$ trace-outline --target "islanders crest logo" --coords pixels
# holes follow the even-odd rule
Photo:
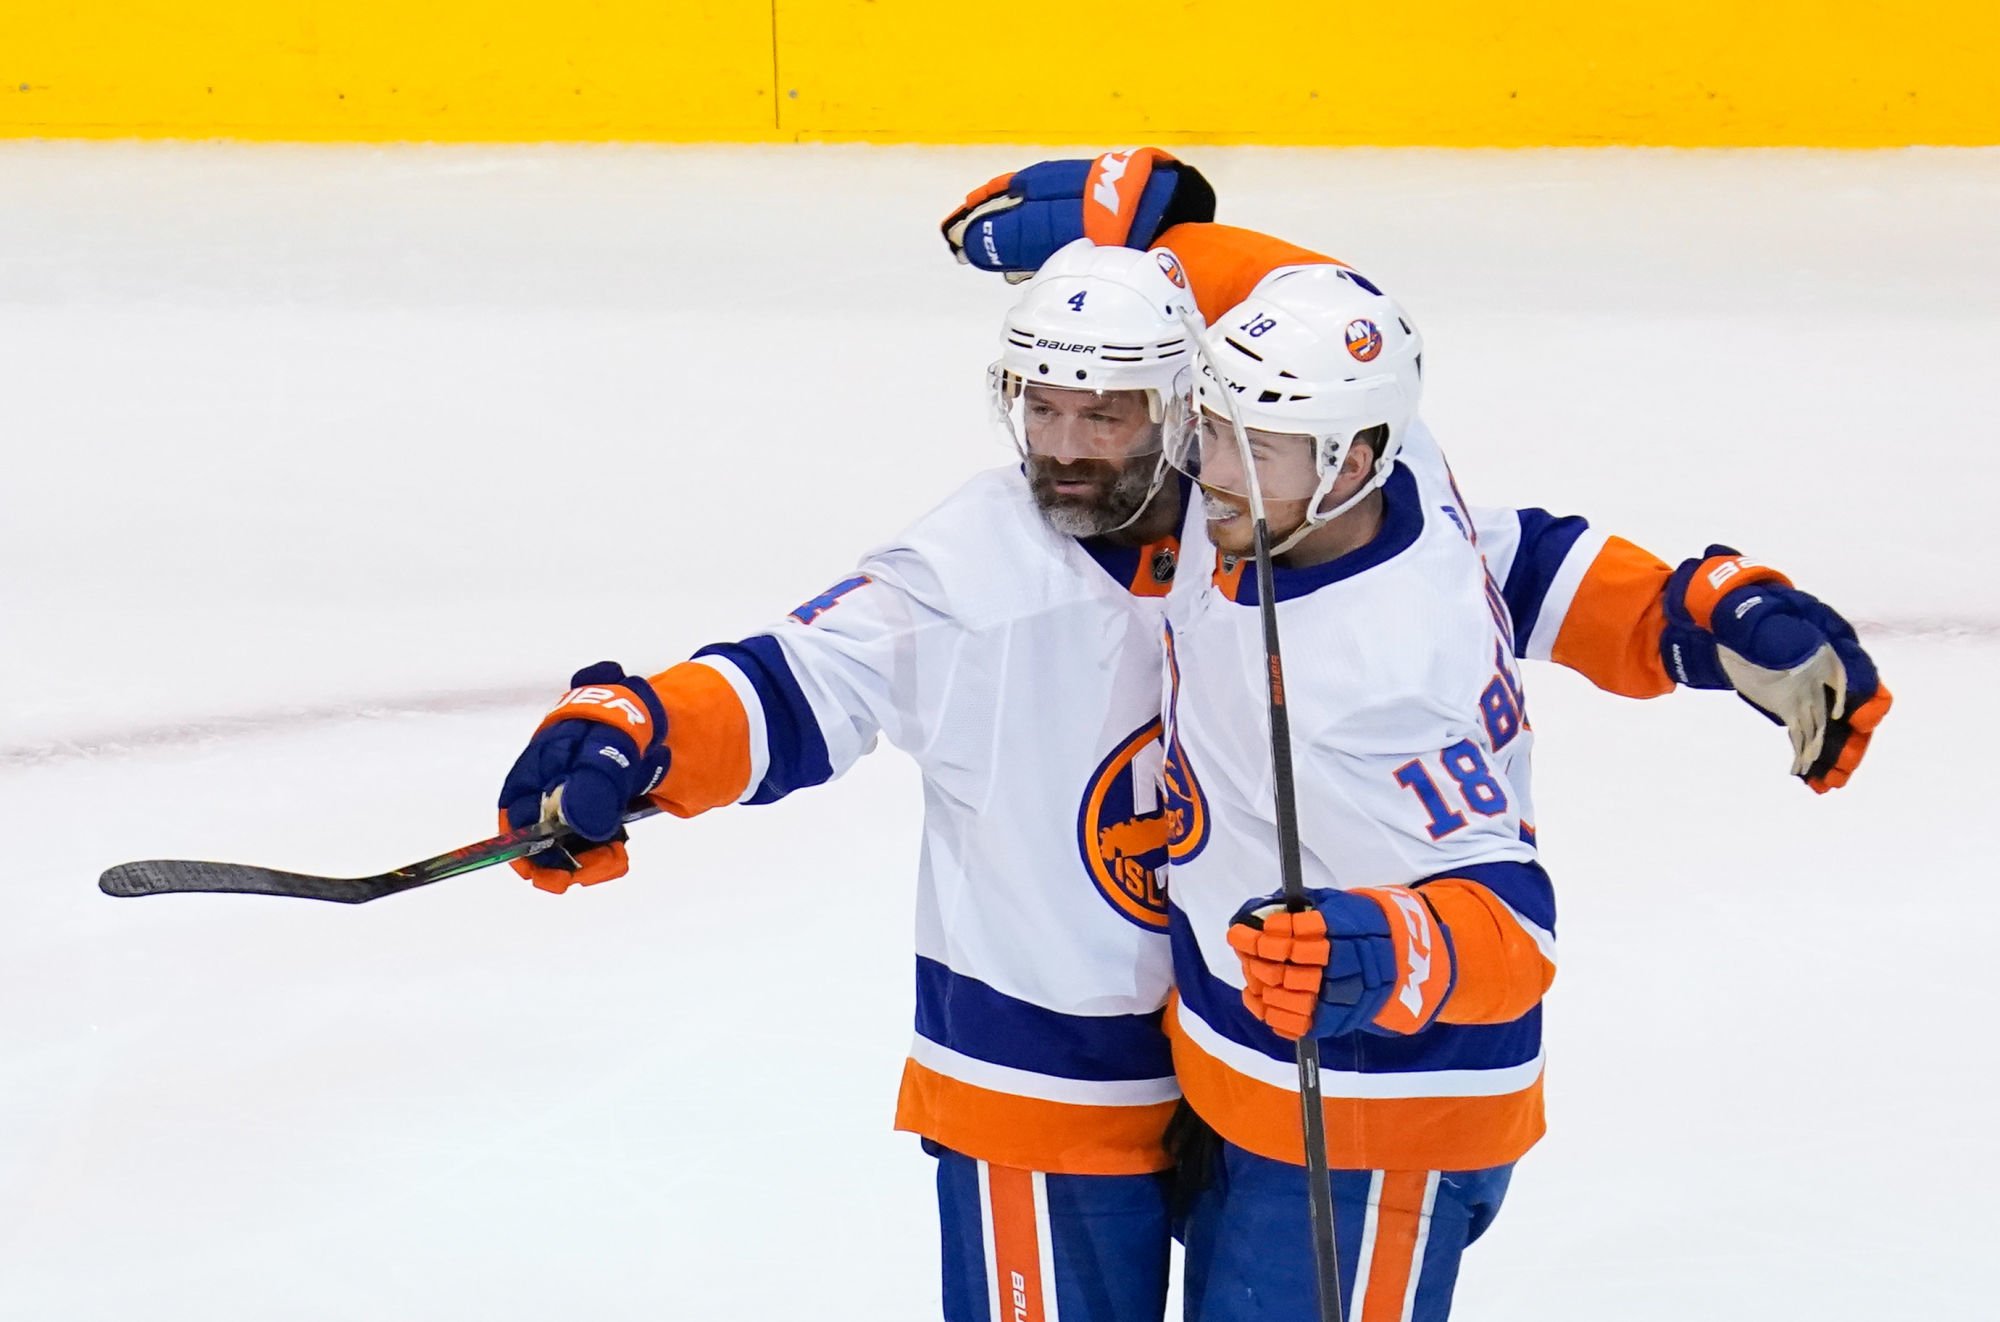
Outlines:
[[[1166,655],[1171,681],[1167,720],[1153,719],[1124,738],[1099,765],[1088,782],[1078,816],[1078,844],[1082,859],[1101,896],[1125,919],[1147,930],[1164,932],[1168,926],[1166,869],[1169,862],[1189,860],[1199,853],[1209,837],[1207,800],[1188,765],[1177,735],[1168,735],[1177,705],[1179,678],[1171,628],[1166,631]]]
[[[1083,861],[1100,894],[1121,916],[1144,929],[1164,932],[1168,923],[1163,871],[1168,854],[1169,824],[1161,797],[1162,723],[1157,717],[1122,740],[1090,777],[1078,818],[1078,842]]]
[[[1357,318],[1349,322],[1345,330],[1346,347],[1354,358],[1363,362],[1371,361],[1379,355],[1382,347],[1382,334],[1374,322],[1364,318]]]

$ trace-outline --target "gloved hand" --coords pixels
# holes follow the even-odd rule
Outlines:
[[[1248,901],[1234,917],[1226,938],[1244,966],[1246,1009],[1276,1033],[1290,1039],[1333,1036],[1362,1030],[1391,1036],[1414,1033],[1433,1021],[1452,985],[1452,956],[1444,929],[1419,891],[1401,887],[1307,891],[1311,907],[1297,912],[1287,910],[1280,895]]]
[[[997,177],[968,194],[966,201],[940,224],[946,241],[957,260],[982,270],[1003,272],[1011,282],[1028,279],[1057,250],[1083,236],[1102,246],[1150,247],[1164,231],[1180,223],[1213,221],[1215,192],[1199,172],[1160,149],[1145,148],[1111,152],[1096,158],[1046,161]]]
[[[1794,753],[1791,771],[1820,794],[1847,783],[1893,699],[1846,619],[1814,597],[1793,587],[1786,577],[1723,546],[1710,546],[1704,557],[1683,562],[1668,581],[1665,600],[1668,622],[1662,641],[1662,657],[1678,682],[1697,688],[1729,688],[1789,733]]]
[[[599,662],[575,673],[571,689],[545,718],[508,773],[499,798],[502,828],[515,829],[543,820],[558,820],[597,847],[574,852],[558,847],[512,863],[513,869],[542,889],[560,894],[574,884],[593,884],[625,875],[628,863],[621,817],[627,806],[661,783],[670,761],[664,741],[666,718],[660,701],[647,679],[626,674],[615,662]]]

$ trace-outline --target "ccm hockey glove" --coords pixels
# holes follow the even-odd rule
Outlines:
[[[1096,245],[1148,248],[1168,229],[1180,223],[1213,221],[1215,206],[1214,190],[1199,172],[1160,149],[1144,148],[1111,152],[1093,159],[1049,160],[997,177],[976,189],[941,224],[942,234],[957,260],[982,270],[1002,272],[1014,283],[1029,278],[1056,251],[1079,238],[1089,237]]]
[[[539,888],[560,894],[574,884],[594,884],[624,875],[628,868],[622,815],[627,806],[656,786],[667,772],[669,753],[664,743],[666,719],[659,699],[647,679],[627,674],[614,662],[600,662],[575,673],[571,689],[545,718],[505,778],[499,801],[502,828],[515,829],[549,818],[559,819],[577,834],[600,845],[571,854],[558,848],[512,863],[513,868]]]
[[[1396,1036],[1417,1032],[1435,1019],[1453,984],[1452,953],[1442,924],[1421,892],[1400,886],[1349,890],[1308,890],[1309,909],[1288,912],[1280,895],[1247,902],[1234,917],[1226,938],[1240,958],[1246,981],[1244,1003],[1250,1013],[1283,1038],[1323,1037],[1363,1031]]]
[[[1684,561],[1669,579],[1664,596],[1668,621],[1662,637],[1662,655],[1670,674],[1681,684],[1699,688],[1729,688],[1788,732],[1795,756],[1790,770],[1820,794],[1847,784],[1893,699],[1846,619],[1816,598],[1793,587],[1785,576],[1720,545],[1709,547],[1704,557]]]

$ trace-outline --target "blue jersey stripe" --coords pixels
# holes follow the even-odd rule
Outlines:
[[[1470,865],[1453,869],[1446,876],[1468,880],[1485,886],[1523,917],[1553,935],[1556,929],[1556,904],[1552,885],[1546,873],[1537,862],[1502,861],[1494,863]]]
[[[702,647],[695,656],[718,656],[734,664],[750,681],[762,706],[770,761],[764,779],[747,802],[757,804],[771,803],[796,790],[826,783],[833,775],[828,750],[809,703],[790,668],[775,637],[758,635],[737,642]]]
[[[1534,630],[1549,587],[1576,541],[1588,527],[1587,520],[1579,516],[1558,517],[1538,508],[1519,509],[1520,543],[1501,591],[1514,623],[1516,656],[1525,656],[1525,649]]]
[[[931,959],[918,956],[916,976],[916,1031],[923,1037],[962,1054],[994,1064],[1065,1078],[1110,1082],[1166,1078],[1173,1074],[1170,1046],[1162,1026],[1162,1011],[1131,1015],[1092,1016],[1063,1013],[1010,996]]]

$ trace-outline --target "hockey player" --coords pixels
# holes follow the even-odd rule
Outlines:
[[[1169,983],[1160,774],[1160,605],[1172,577],[1183,501],[1164,452],[1192,423],[1193,306],[1184,282],[1156,254],[1085,245],[1054,260],[1006,318],[1001,356],[989,375],[993,408],[1020,450],[1018,463],[984,473],[775,626],[646,678],[609,665],[584,669],[506,778],[502,816],[518,824],[553,810],[602,846],[575,858],[576,870],[523,869],[549,890],[616,877],[627,867],[617,811],[643,793],[682,817],[735,802],[766,803],[842,773],[881,737],[912,755],[924,775],[925,816],[917,895],[916,1028],[895,1117],[936,1155],[947,1319],[1159,1322],[1165,1306],[1170,1235],[1164,1131],[1179,1095],[1160,1018]]]
[[[896,1117],[937,1156],[947,1318],[1157,1319],[1164,1305],[1168,1234],[1163,1131],[1179,1092],[1160,1018],[1170,980],[1162,870],[1169,823],[1154,788],[1161,767],[1159,613],[1174,572],[1185,494],[1164,468],[1164,449],[1190,427],[1188,299],[1200,292],[1170,254],[1083,247],[1054,260],[1010,314],[991,397],[1023,452],[1020,465],[982,474],[845,578],[769,629],[646,677],[606,664],[584,669],[507,776],[500,803],[510,825],[554,811],[599,846],[558,866],[521,866],[540,886],[557,891],[622,875],[627,861],[616,812],[640,795],[683,817],[735,802],[767,803],[842,772],[881,736],[914,755],[925,778],[926,816],[918,895],[917,1024]],[[1571,616],[1605,639],[1637,631],[1616,656],[1657,654],[1657,610],[1632,612],[1626,594],[1586,592],[1582,574],[1548,606],[1550,637],[1569,636]],[[1534,566],[1570,564],[1569,554],[1538,550],[1550,535],[1573,553],[1582,527],[1505,512],[1490,519]]]
[[[1177,1072],[1190,1104],[1224,1140],[1185,1228],[1190,1314],[1222,1321],[1310,1317],[1314,1291],[1292,1040],[1317,1035],[1347,1315],[1365,1321],[1446,1317],[1459,1254],[1497,1211],[1511,1165],[1542,1132],[1538,1001],[1554,972],[1554,896],[1536,859],[1527,772],[1531,740],[1508,615],[1470,534],[1471,522],[1432,446],[1401,454],[1417,413],[1421,343],[1394,302],[1339,266],[1319,264],[1272,276],[1207,335],[1199,438],[1172,457],[1200,484],[1216,575],[1183,574],[1168,599],[1168,722],[1175,1003],[1168,1012]],[[1244,424],[1269,514],[1284,643],[1300,663],[1286,673],[1307,908],[1294,914],[1275,896],[1243,901],[1279,875],[1257,578],[1243,571],[1252,544],[1247,481],[1228,413]]]

